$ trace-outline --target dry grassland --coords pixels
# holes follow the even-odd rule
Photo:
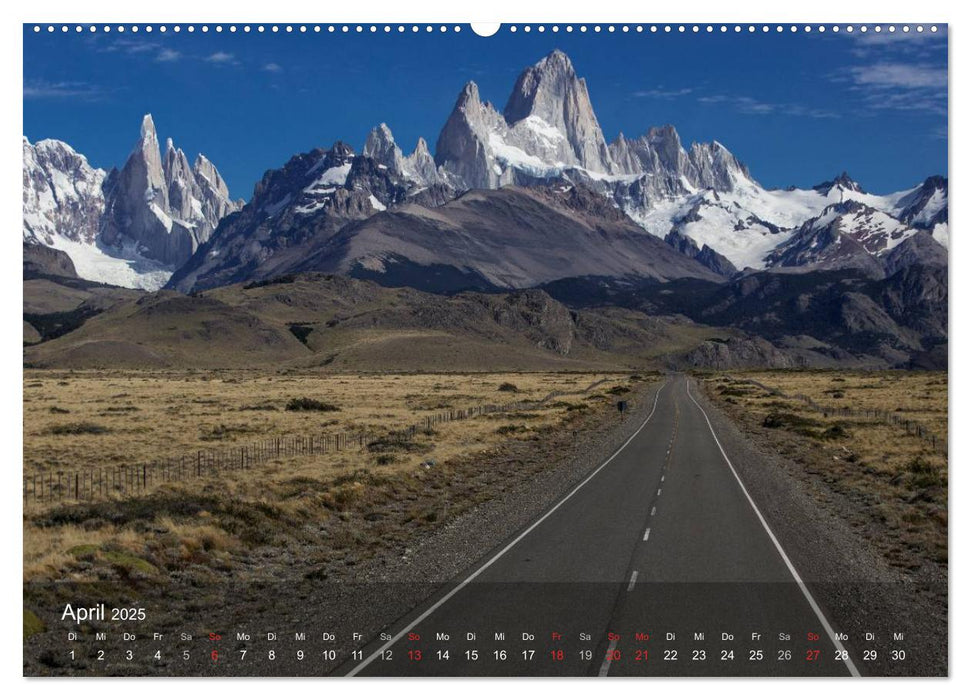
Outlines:
[[[231,571],[235,577],[262,574],[253,567],[255,552],[266,551],[323,569],[337,562],[352,563],[381,549],[407,547],[413,535],[502,492],[504,479],[519,478],[508,450],[532,451],[540,466],[549,436],[602,419],[633,382],[628,375],[617,375],[587,394],[582,390],[606,375],[570,373],[441,375],[278,375],[199,373],[48,372],[30,371],[25,374],[25,473],[128,464],[270,437],[365,431],[366,446],[322,454],[275,458],[247,469],[159,485],[142,495],[91,502],[27,503],[24,522],[24,581],[142,579],[173,575],[202,586]],[[541,398],[554,391],[570,393],[538,406],[440,424],[406,438],[392,433],[439,411]],[[338,410],[286,410],[293,399],[311,399]]]
[[[947,526],[948,462],[946,454],[947,420],[947,374],[942,372],[762,371],[709,376],[704,382],[708,396],[716,400],[752,434],[767,442],[772,448],[800,465],[824,495],[828,489],[848,499],[853,511],[841,513],[855,526],[864,529],[893,565],[916,570],[926,561],[947,566]],[[899,425],[860,415],[845,416],[813,410],[795,395],[806,395],[824,409],[846,408],[884,412],[921,424],[938,438],[936,446]],[[747,380],[755,380],[788,396],[765,391]]]
[[[369,434],[403,428],[438,412],[490,403],[538,400],[552,391],[577,392],[606,375],[600,374],[368,375],[262,375],[237,372],[193,374],[184,373],[64,372],[26,371],[24,382],[24,475],[89,468],[127,466],[207,449],[247,445],[264,438],[362,432]],[[446,458],[467,441],[476,440],[468,425],[443,429],[449,434],[430,456]],[[307,397],[338,410],[287,410],[288,401]],[[503,383],[513,384],[517,391],[499,391]]]

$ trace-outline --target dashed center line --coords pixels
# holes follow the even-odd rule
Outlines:
[[[660,496],[661,495],[661,491],[660,487],[657,491],[657,496]]]
[[[635,585],[637,579],[638,573],[636,570],[634,570],[631,577],[627,590],[628,592],[632,591]]]
[[[649,537],[651,532],[651,529],[652,528],[648,527],[645,532],[643,537],[643,541],[647,541]]]
[[[651,512],[650,515],[653,516],[656,514],[656,506],[652,506]]]

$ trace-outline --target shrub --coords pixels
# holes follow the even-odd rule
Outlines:
[[[839,424],[835,424],[824,431],[821,436],[825,439],[838,439],[850,437],[850,433],[845,428],[845,427]]]
[[[799,431],[803,429],[820,425],[818,421],[789,412],[779,411],[773,411],[764,418],[763,423],[763,427],[772,428],[782,428]]]
[[[907,470],[914,474],[934,474],[937,470],[933,464],[920,455],[916,455],[907,464]]]
[[[52,435],[69,435],[92,434],[104,434],[110,432],[109,428],[99,424],[88,422],[78,422],[53,426],[47,431]]]
[[[333,404],[325,403],[311,398],[303,397],[301,398],[293,398],[289,400],[286,406],[286,410],[291,411],[320,411],[324,412],[339,411],[339,407]]]
[[[431,447],[431,443],[417,441],[405,433],[396,432],[384,437],[377,438],[367,443],[368,452],[377,453],[402,452],[420,452],[425,451]]]
[[[508,382],[503,382],[498,386],[498,391],[505,392],[518,392],[518,388],[515,384]]]

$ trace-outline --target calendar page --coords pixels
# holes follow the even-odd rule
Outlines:
[[[615,677],[948,676],[948,28],[946,24],[395,24],[125,22],[23,24],[23,675],[31,677]]]

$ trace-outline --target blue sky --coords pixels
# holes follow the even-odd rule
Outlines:
[[[555,48],[564,49],[587,82],[593,104],[608,141],[620,131],[633,136],[654,125],[675,124],[684,142],[718,140],[731,149],[766,187],[809,186],[846,170],[869,191],[884,193],[909,187],[931,174],[947,174],[947,37],[943,25],[936,34],[812,33],[642,33],[503,31],[489,39],[476,36],[466,26],[461,33],[327,33],[215,32],[89,33],[35,33],[30,25],[24,27],[24,133],[29,139],[58,138],[68,142],[98,167],[121,166],[136,139],[142,114],[152,112],[161,140],[170,137],[192,157],[202,151],[219,167],[234,196],[247,198],[265,170],[279,167],[293,154],[342,139],[359,151],[371,126],[385,121],[406,153],[422,135],[432,148],[461,88],[470,79],[479,84],[481,96],[502,108],[520,71]]]

